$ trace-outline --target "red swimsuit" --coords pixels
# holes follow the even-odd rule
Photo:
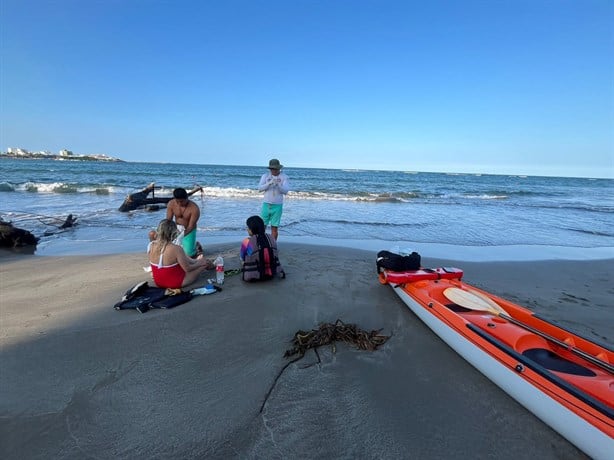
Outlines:
[[[161,252],[158,265],[150,262],[153,278],[156,285],[161,288],[177,289],[182,287],[183,281],[185,277],[185,272],[178,262],[169,266],[165,266],[162,264],[163,252]]]

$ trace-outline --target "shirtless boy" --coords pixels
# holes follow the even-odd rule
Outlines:
[[[186,190],[182,188],[176,188],[173,192],[173,199],[168,202],[166,213],[166,219],[170,220],[174,219],[181,233],[176,244],[181,244],[186,254],[191,257],[195,256],[197,251],[196,244],[196,235],[197,225],[200,215],[200,210],[197,204],[188,199],[188,195]]]

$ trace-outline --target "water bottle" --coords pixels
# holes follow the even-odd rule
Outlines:
[[[224,280],[224,262],[222,256],[218,255],[214,262],[216,271],[216,280],[217,284],[223,284]]]

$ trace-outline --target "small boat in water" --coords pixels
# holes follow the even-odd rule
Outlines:
[[[591,457],[598,459],[614,459],[614,350],[590,340],[541,318],[527,309],[461,281],[463,273],[461,269],[448,267],[397,272],[378,268],[379,282],[389,284],[406,305],[446,343],[477,369],[526,408]]]

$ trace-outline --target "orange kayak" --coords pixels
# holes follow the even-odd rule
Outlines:
[[[614,459],[614,351],[539,317],[527,309],[461,281],[463,273],[460,269],[447,267],[403,272],[379,271],[379,282],[389,284],[410,309],[453,349],[498,386],[576,446],[595,459]]]

